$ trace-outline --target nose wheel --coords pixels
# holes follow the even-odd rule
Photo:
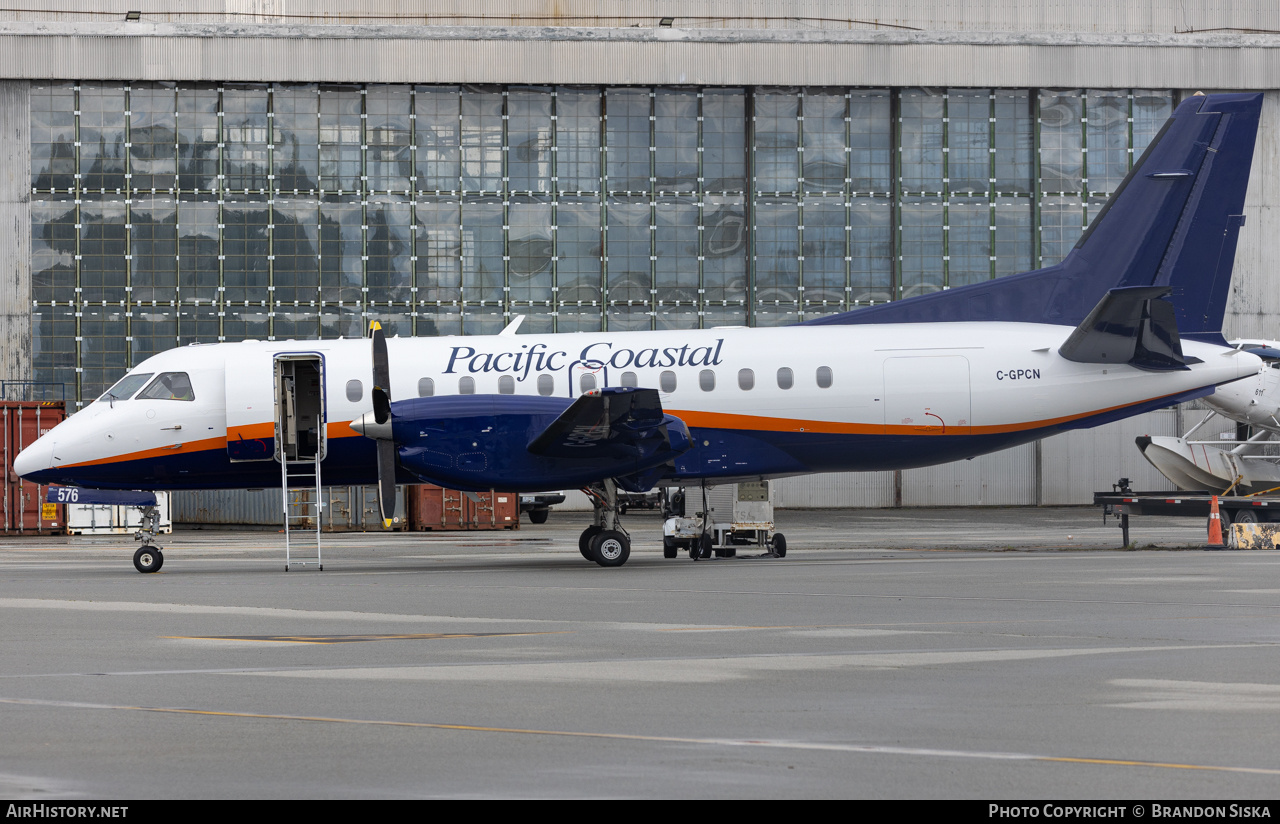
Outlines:
[[[141,573],[153,573],[159,571],[163,564],[163,556],[159,547],[149,545],[138,548],[133,557],[133,562],[136,569]]]

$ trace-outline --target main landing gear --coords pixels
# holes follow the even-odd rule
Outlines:
[[[579,549],[584,558],[606,567],[622,566],[628,560],[630,552],[630,538],[619,522],[621,513],[618,499],[616,483],[609,478],[583,490],[593,504],[593,524],[585,529],[579,539]]]
[[[134,566],[141,573],[152,573],[160,570],[164,560],[161,548],[152,544],[158,532],[159,522],[159,512],[156,506],[140,506],[142,516],[140,528],[134,535],[135,539],[142,542],[142,546],[136,551],[133,557]]]

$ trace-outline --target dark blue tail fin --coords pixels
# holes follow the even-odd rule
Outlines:
[[[1238,234],[1244,222],[1243,207],[1263,98],[1261,93],[1196,95],[1181,103],[1063,262],[1048,268],[817,319],[805,325],[962,321],[1009,321],[1078,325],[1113,288],[1168,285],[1181,337],[1219,342]]]

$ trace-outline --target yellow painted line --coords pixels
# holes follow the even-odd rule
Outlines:
[[[183,708],[130,706],[33,699],[0,698],[0,704],[88,709],[122,710],[196,716],[410,728],[520,735],[564,737],[671,744],[728,747],[756,747],[778,749],[930,757],[964,758],[1006,761],[1026,761],[1207,771],[1280,776],[1280,769],[1210,765],[1115,759],[1065,757],[1025,754],[874,745],[758,739],[706,738],[514,728],[475,725],[362,719],[206,710]]]
[[[512,633],[435,633],[413,634],[325,636],[160,636],[164,639],[177,640],[221,641],[324,645],[357,642],[399,640],[430,640],[472,638],[514,637],[536,635],[568,633],[572,630]]]

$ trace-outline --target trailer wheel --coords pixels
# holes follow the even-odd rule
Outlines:
[[[1239,509],[1232,512],[1231,522],[1238,523],[1259,523],[1258,513],[1251,509]]]

